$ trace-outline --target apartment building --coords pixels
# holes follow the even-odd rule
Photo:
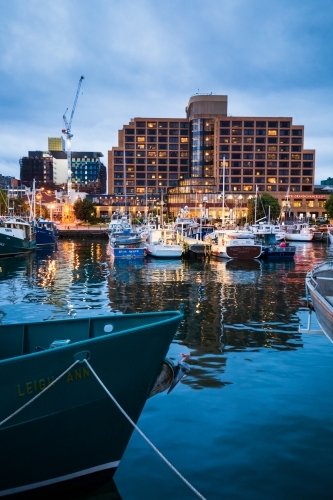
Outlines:
[[[135,118],[118,133],[118,145],[108,152],[108,192],[117,195],[144,195],[146,191],[150,194],[156,194],[162,190],[166,191],[169,186],[177,186],[179,177],[189,177],[189,124],[187,119],[163,119]]]
[[[66,189],[68,173],[68,165],[67,154],[64,150],[64,142],[62,138],[48,138],[48,146],[58,148],[47,151],[29,151],[28,156],[20,159],[20,178],[23,185],[32,188],[34,179],[36,184],[37,189],[44,187],[49,189],[60,188]],[[101,152],[81,151],[72,151],[71,156],[72,186],[75,191],[96,194],[101,194],[106,192],[106,168],[100,159],[104,156]]]
[[[305,133],[303,125],[294,124],[292,117],[274,117],[228,116],[228,95],[197,94],[191,97],[186,108],[186,117],[182,119],[134,118],[118,132],[118,145],[108,152],[108,192],[119,198],[125,197],[133,200],[146,194],[151,197],[167,192],[168,211],[174,215],[187,204],[192,211],[197,209],[205,196],[205,209],[218,216],[222,213],[220,200],[223,192],[226,205],[230,203],[246,208],[248,196],[254,196],[256,191],[269,193],[283,203],[290,203],[292,212],[297,216],[311,212],[318,216],[322,210],[326,195],[314,195],[315,150],[305,148]]]

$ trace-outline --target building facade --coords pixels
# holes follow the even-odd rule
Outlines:
[[[63,138],[64,137],[49,137],[48,140],[48,150],[51,151],[65,151],[65,142]]]
[[[197,94],[191,97],[186,108],[186,118],[180,119],[146,118],[134,118],[118,132],[118,145],[108,152],[108,192],[115,196],[133,199],[148,193],[148,197],[158,198],[161,192],[167,194],[168,211],[175,216],[186,204],[197,216],[205,197],[205,211],[216,217],[222,216],[222,195],[226,208],[238,208],[241,215],[246,209],[248,198],[254,196],[257,191],[270,193],[282,204],[289,204],[294,216],[320,216],[326,199],[325,193],[314,196],[315,150],[305,148],[305,137],[304,126],[294,124],[292,117],[271,117],[227,116],[228,99],[227,95]]]
[[[37,151],[29,151],[27,157],[24,157],[19,160],[20,166],[20,177],[21,183],[28,187],[32,188],[34,178],[36,183],[36,188],[40,188],[43,187],[52,189],[54,187],[53,176],[53,157],[49,152]]]
[[[20,178],[23,185],[32,188],[34,179],[35,179],[37,189],[43,188],[50,189],[61,188],[65,189],[67,185],[68,170],[67,153],[63,150],[64,142],[62,138],[48,138],[48,145],[59,149],[46,151],[29,151],[28,156],[20,159]],[[106,181],[107,173],[105,165],[101,161],[103,154],[99,152],[71,152],[72,180],[72,188],[78,192],[84,192],[94,194],[101,194],[106,192]]]
[[[117,195],[144,195],[147,191],[149,195],[157,194],[162,190],[166,191],[169,186],[177,186],[179,177],[189,177],[189,124],[187,119],[162,119],[136,118],[118,132],[118,145],[108,152],[108,192]]]

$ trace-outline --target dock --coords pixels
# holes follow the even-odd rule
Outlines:
[[[87,239],[91,238],[92,239],[97,238],[108,239],[107,227],[103,226],[83,226],[71,224],[72,225],[58,224],[58,235],[59,239],[73,239],[80,238]]]

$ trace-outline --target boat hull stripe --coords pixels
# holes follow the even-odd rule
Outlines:
[[[105,470],[110,469],[116,469],[121,461],[115,461],[87,469],[70,474],[35,483],[1,491],[0,492],[0,497],[12,494],[14,494],[43,487],[73,479]]]

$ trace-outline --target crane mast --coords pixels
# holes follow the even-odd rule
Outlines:
[[[81,76],[79,82],[74,102],[73,107],[71,113],[69,123],[67,120],[66,115],[68,108],[66,110],[63,116],[64,123],[66,128],[61,131],[66,135],[67,151],[68,173],[67,178],[67,188],[68,196],[70,196],[72,185],[71,178],[72,180],[71,161],[71,139],[73,135],[71,131],[72,122],[80,90],[81,86],[84,76]]]

